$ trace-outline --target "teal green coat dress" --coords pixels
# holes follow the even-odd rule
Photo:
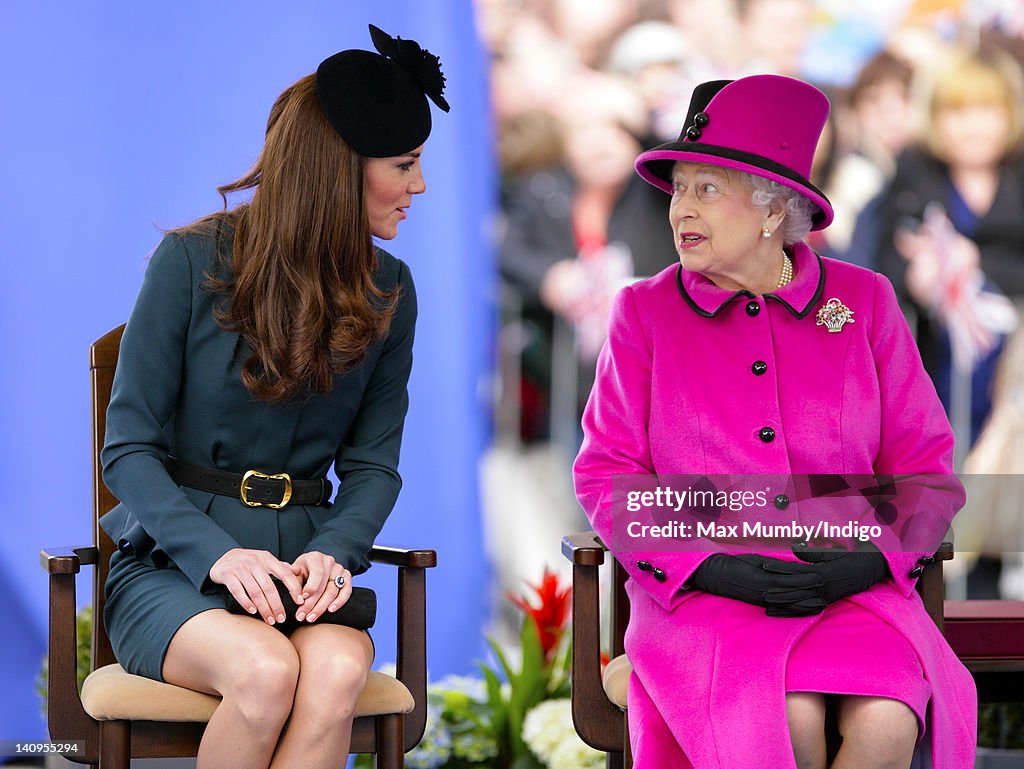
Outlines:
[[[309,550],[326,553],[357,575],[370,566],[366,555],[395,503],[401,484],[398,467],[417,308],[415,290],[407,265],[378,248],[376,284],[385,291],[397,285],[401,294],[388,336],[370,347],[361,365],[335,378],[332,390],[283,405],[256,401],[241,383],[241,367],[251,351],[238,334],[223,330],[212,317],[216,296],[203,287],[206,276],[218,270],[213,237],[174,234],[166,236],[153,255],[121,343],[102,455],[105,483],[121,502],[99,521],[117,546],[106,586],[105,621],[117,660],[130,672],[162,681],[162,662],[173,634],[187,619],[204,610],[224,607],[224,594],[209,579],[210,568],[228,550],[238,547],[267,550],[287,563]],[[247,507],[239,499],[178,486],[165,471],[163,461],[168,453],[193,464],[233,471],[286,472],[298,480],[324,477],[333,466],[340,483],[333,502],[323,506]],[[231,249],[229,234],[219,240],[221,249]]]

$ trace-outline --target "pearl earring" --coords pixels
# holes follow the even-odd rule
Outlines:
[[[762,232],[763,238],[767,239],[771,237],[772,235],[771,231],[767,225],[765,225]]]

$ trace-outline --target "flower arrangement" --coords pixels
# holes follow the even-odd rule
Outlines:
[[[529,598],[509,594],[508,598],[524,612],[519,650],[504,650],[492,639],[487,639],[494,661],[479,665],[483,677],[449,676],[428,685],[428,713],[425,736],[418,746],[406,755],[406,766],[412,769],[568,769],[596,769],[604,765],[604,754],[584,744],[573,728],[569,699],[570,636],[566,633],[569,615],[571,588],[561,584],[556,573],[546,569],[539,584],[527,584],[534,594]],[[358,758],[356,767],[371,767],[370,756]]]

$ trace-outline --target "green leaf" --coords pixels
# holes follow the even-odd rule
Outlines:
[[[545,769],[545,765],[528,749],[525,754],[516,757],[512,762],[511,769]]]
[[[491,727],[496,738],[501,744],[505,739],[505,734],[508,718],[507,706],[501,690],[501,683],[494,671],[485,666],[481,665],[487,687],[488,702],[491,712]]]
[[[552,675],[548,685],[548,699],[571,697],[571,677],[572,649],[571,636],[565,635],[570,639],[559,651],[552,665]]]
[[[521,645],[523,653],[523,676],[528,675],[532,678],[542,678],[546,680],[549,674],[537,629],[532,621],[524,621],[521,633]]]
[[[529,621],[524,621],[521,636],[523,659],[522,670],[513,685],[508,708],[508,725],[513,761],[517,761],[524,755],[532,755],[522,738],[522,726],[526,713],[533,707],[544,699],[550,672],[545,663],[543,652],[535,626]]]
[[[495,640],[488,638],[488,644],[497,658],[506,677],[511,685],[517,677],[516,673],[512,669],[508,661],[506,656]]]

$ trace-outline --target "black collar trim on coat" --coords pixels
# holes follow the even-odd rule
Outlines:
[[[802,307],[793,305],[785,298],[774,292],[764,294],[765,301],[771,300],[779,303],[798,319],[802,319],[808,315],[820,299],[823,293],[825,278],[825,266],[820,256],[812,251],[805,244],[798,244],[797,248],[803,246],[809,256],[813,256],[818,275],[815,287],[808,300],[802,303]],[[693,311],[702,316],[708,318],[716,317],[726,306],[741,296],[749,300],[754,299],[756,295],[752,292],[744,289],[728,293],[723,292],[723,300],[713,309],[703,307],[693,298],[687,290],[683,280],[683,268],[680,264],[676,269],[676,279],[677,287],[682,297]]]
[[[706,310],[699,306],[687,291],[682,280],[683,268],[681,264],[676,268],[676,280],[678,289],[683,298],[694,312],[706,318],[716,317],[724,308],[739,296],[744,296],[752,300],[755,296],[751,291],[745,290],[739,290],[726,297],[716,309],[712,310]]]

